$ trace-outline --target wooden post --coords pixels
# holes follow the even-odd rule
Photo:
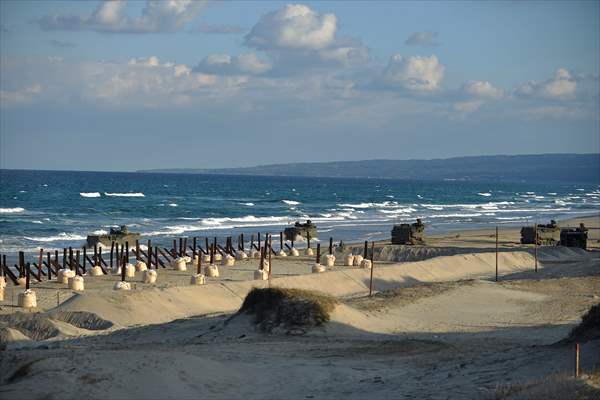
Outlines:
[[[157,270],[158,270],[159,262],[159,249],[157,245],[155,248],[155,265]]]
[[[366,259],[367,259],[368,245],[368,241],[365,241],[364,244],[364,251],[363,258]]]
[[[251,234],[251,245],[250,250],[251,252],[254,247],[254,234]]]
[[[76,256],[75,271],[76,275],[80,275],[79,268],[79,262],[80,252],[78,249],[76,252]]]
[[[200,254],[198,254],[197,269],[197,273],[198,275],[201,274],[202,269],[201,267],[202,255]],[[194,254],[195,252],[195,245],[194,247]]]
[[[580,372],[580,345],[581,344],[577,343],[575,345],[575,378],[579,378]]]
[[[374,266],[374,242],[372,242],[371,249],[371,259],[370,257],[371,263],[370,279],[369,288],[369,297],[373,296],[372,295],[373,274]]]
[[[329,246],[329,254],[332,255],[333,253],[333,239],[334,238],[330,237]]]
[[[48,276],[48,280],[51,280],[52,272],[51,255],[51,253],[49,252],[47,252],[47,262]]]
[[[260,252],[260,256],[259,269],[262,270],[264,269],[264,252],[262,246],[259,251]]]
[[[26,271],[25,269],[26,277],[26,290],[29,290],[30,286],[30,264],[29,261],[26,265]]]
[[[280,232],[279,237],[280,235],[280,250],[282,251],[284,250],[283,241],[283,232]]]
[[[294,239],[292,236],[291,243],[291,248],[294,248]]]
[[[210,265],[213,265],[214,263],[214,245],[211,245],[210,248]]]
[[[58,270],[60,267],[58,254],[58,250],[55,250],[55,257],[56,271],[58,275]]]
[[[115,243],[114,241],[111,242],[110,259],[110,267],[112,271],[113,265],[113,255]]]
[[[38,281],[41,281],[41,274],[43,263],[42,265],[43,259],[43,249],[40,249],[38,260],[38,270],[37,277]]]
[[[69,269],[72,270],[73,270],[74,258],[73,250],[72,247],[69,247]]]
[[[118,270],[121,261],[119,251],[119,244],[117,243],[115,243],[115,253],[116,267]],[[112,253],[111,255],[111,269],[112,267]]]
[[[268,260],[269,264],[269,270],[268,274],[269,284],[270,286],[270,281],[273,269],[272,262],[272,237],[269,233],[268,235],[269,245],[269,256]],[[265,244],[266,246],[266,241]]]
[[[538,266],[538,236],[537,225],[536,223],[534,228],[535,230],[535,245],[534,252],[535,264],[534,269],[537,274]]]
[[[239,247],[242,252],[244,251],[244,236],[242,232],[239,237]]]
[[[195,259],[197,246],[197,239],[194,235],[193,240],[192,259]]]
[[[98,245],[96,244],[94,244],[94,262],[97,263],[98,257],[97,259],[98,249]]]
[[[497,283],[498,279],[498,226],[496,226],[495,232],[496,230],[495,245],[496,245],[495,250],[495,280]]]
[[[119,257],[117,261],[117,263],[121,262],[123,263],[121,266],[121,281],[124,282],[125,282],[125,273],[126,263],[124,262],[125,260],[120,257]],[[127,241],[126,244],[127,246]]]
[[[152,263],[151,252],[151,250],[152,246],[151,241],[149,238],[147,241],[147,248],[150,253],[148,255],[148,267],[149,269]],[[158,265],[157,268],[155,269],[158,269]]]
[[[63,252],[62,267],[64,270],[66,267],[67,252],[66,248],[63,248]]]
[[[205,242],[206,254],[209,254],[210,253],[209,242],[208,237],[205,237]]]
[[[24,253],[23,251],[19,251],[19,278],[23,277],[25,273],[25,268]]]
[[[87,247],[83,246],[83,268],[84,274],[86,271],[86,259],[87,255],[86,252],[86,248]],[[94,262],[96,262],[96,252],[94,255]]]
[[[173,258],[177,258],[177,244],[176,239],[173,239],[173,245],[172,254]]]
[[[136,239],[135,244],[136,247],[135,252],[136,262],[140,260],[140,249],[139,240]]]
[[[258,248],[261,248],[261,235],[259,231],[257,237]]]
[[[310,234],[307,230],[306,234],[307,232],[307,248],[310,248]]]
[[[129,263],[129,248],[128,241],[126,241],[125,244],[125,264]]]
[[[317,245],[316,260],[316,264],[320,264],[320,242],[318,242]]]

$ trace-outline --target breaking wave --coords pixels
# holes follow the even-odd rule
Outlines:
[[[133,193],[109,193],[105,192],[104,194],[107,196],[112,197],[145,197],[144,193],[139,192]]]
[[[88,198],[96,198],[101,197],[101,194],[98,192],[80,192],[80,196]]]

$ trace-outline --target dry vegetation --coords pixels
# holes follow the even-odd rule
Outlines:
[[[591,307],[586,314],[583,315],[581,323],[572,330],[568,338],[569,341],[587,341],[600,338],[600,303]]]
[[[542,380],[538,380],[524,383],[499,386],[496,391],[496,400],[567,400],[596,400],[600,398],[600,390],[586,384],[583,380],[579,380],[563,374],[564,375],[551,375]]]
[[[277,327],[282,327],[290,331],[297,328],[308,328],[321,325],[330,320],[330,313],[336,305],[336,300],[329,296],[317,292],[304,290],[275,288],[256,288],[248,293],[238,313],[252,315],[260,330],[264,332],[270,332]]]

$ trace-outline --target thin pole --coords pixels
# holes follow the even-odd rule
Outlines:
[[[307,236],[307,248],[310,248],[310,235],[309,231],[306,232]]]
[[[498,226],[496,226],[495,232],[496,230],[495,245],[496,245],[495,250],[495,272],[496,272],[495,276],[495,280],[497,283],[498,279]]]
[[[367,255],[368,251],[368,241],[365,241],[364,244],[364,251],[363,258],[366,259],[367,259],[368,253]]]
[[[280,250],[283,251],[283,232],[280,232]]]
[[[272,273],[273,268],[272,265],[272,236],[270,235],[268,235],[269,243],[269,258],[268,256],[269,268],[268,276],[269,278],[269,285]]]
[[[79,270],[79,262],[80,252],[78,249],[76,252],[76,256],[75,271],[76,275],[80,275]]]
[[[148,269],[152,269],[152,248],[150,245],[147,249]]]
[[[577,343],[575,345],[575,378],[578,378],[580,374],[580,345],[581,344]]]
[[[115,243],[114,241],[111,242],[110,259],[110,267],[112,271],[113,265],[113,255]]]
[[[316,260],[316,264],[320,264],[320,243],[321,242],[317,243],[317,247]]]
[[[372,296],[372,286],[373,280],[374,260],[374,242],[372,242],[371,251],[371,259],[370,257],[371,263],[370,279],[369,290],[369,296]]]
[[[25,268],[24,253],[23,251],[19,251],[19,277],[22,278],[25,272]],[[28,280],[28,276],[27,274],[27,278]]]
[[[329,254],[331,255],[333,252],[333,239],[334,238],[330,237],[329,246]]]
[[[174,258],[178,257],[177,256],[177,244],[176,239],[173,239],[173,246],[172,253]]]
[[[52,273],[51,260],[51,253],[49,252],[47,252],[47,262],[48,276],[48,280],[51,280]],[[3,272],[0,272],[0,276],[2,273]],[[0,269],[1,271],[1,267]]]
[[[535,224],[535,247],[534,251],[535,265],[535,271],[537,274],[538,266],[538,235],[537,224]]]
[[[29,261],[26,265],[26,272],[25,270],[26,276],[26,290],[29,290],[30,286],[30,264]]]
[[[201,261],[202,257],[201,254],[198,254],[197,271],[198,276],[200,273],[201,275]],[[194,254],[195,252],[195,243],[194,244]],[[195,242],[195,238],[194,237],[194,242]]]
[[[193,240],[192,259],[194,259],[196,255],[197,243],[197,239],[194,235]]]
[[[43,249],[40,249],[40,251],[38,259],[38,271],[37,275],[38,281],[41,281],[41,272],[43,264],[42,265],[43,259]]]

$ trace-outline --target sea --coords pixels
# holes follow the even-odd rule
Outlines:
[[[107,233],[111,228],[126,225],[131,231],[140,232],[143,240],[152,239],[153,243],[168,245],[177,237],[222,238],[244,234],[246,239],[256,232],[277,234],[295,222],[309,219],[317,223],[319,240],[354,242],[389,238],[393,224],[413,222],[420,217],[426,225],[426,234],[439,234],[464,229],[527,225],[600,213],[600,184],[572,184],[478,182],[454,180],[431,181],[375,179],[203,175],[189,174],[44,171],[0,170],[0,252],[12,259],[20,250],[33,254],[42,248],[46,251],[84,245],[87,235]]]

